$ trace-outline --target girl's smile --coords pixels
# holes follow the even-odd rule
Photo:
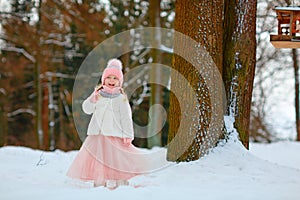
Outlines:
[[[112,88],[119,87],[120,86],[120,82],[118,78],[117,77],[113,75],[110,75],[105,79],[104,84],[104,85],[109,86],[107,87]]]

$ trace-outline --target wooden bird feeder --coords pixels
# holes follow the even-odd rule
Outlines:
[[[300,7],[277,7],[274,9],[276,12],[278,23],[278,35],[270,35],[270,41],[275,48],[300,48]]]

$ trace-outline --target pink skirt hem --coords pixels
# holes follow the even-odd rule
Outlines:
[[[70,167],[66,175],[72,178],[88,181],[93,181],[99,184],[103,184],[108,180],[128,180],[133,177],[138,175],[152,172],[163,168],[170,164],[166,160],[166,153],[165,149],[159,149],[158,151],[146,150],[138,148],[131,144],[124,144],[123,139],[118,137],[106,136],[100,134],[98,135],[92,135],[88,136],[83,143],[81,148]]]

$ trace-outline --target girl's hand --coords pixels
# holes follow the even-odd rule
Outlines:
[[[131,138],[123,138],[123,141],[124,145],[129,146],[131,144],[132,140]]]
[[[98,99],[98,92],[99,91],[95,90],[94,91],[90,99],[90,100],[92,103],[96,103]]]
[[[98,100],[99,94],[99,90],[103,87],[101,83],[100,85],[97,85],[94,89],[94,91],[90,99],[90,100],[92,103],[96,103]]]

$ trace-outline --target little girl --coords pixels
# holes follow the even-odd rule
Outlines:
[[[120,185],[128,185],[128,180],[134,176],[142,173],[143,165],[146,164],[141,151],[131,144],[134,137],[132,117],[131,109],[128,100],[121,87],[123,82],[122,64],[120,60],[116,59],[110,59],[103,73],[101,80],[102,84],[96,88],[92,94],[83,102],[82,107],[84,112],[92,115],[87,132],[87,137],[67,173],[69,177],[88,181],[89,180],[94,182],[94,186],[104,186],[113,189]]]

